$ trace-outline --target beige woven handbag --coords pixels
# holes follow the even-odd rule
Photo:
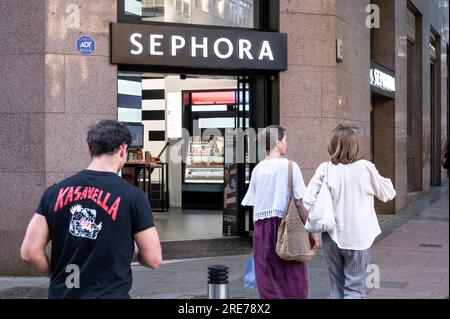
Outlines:
[[[288,206],[279,226],[277,236],[276,252],[279,258],[288,261],[310,262],[315,255],[315,251],[311,249],[311,245],[308,232],[305,228],[303,221],[301,219],[296,207],[294,199],[292,195],[293,191],[292,181],[293,169],[292,161],[289,161],[288,171],[289,197]]]

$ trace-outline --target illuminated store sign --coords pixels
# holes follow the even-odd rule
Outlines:
[[[197,68],[263,70],[287,70],[287,34],[227,28],[199,28],[195,26],[181,26],[154,24],[139,25],[129,24],[112,24],[112,63],[117,64],[182,67]]]
[[[382,65],[372,61],[371,65],[370,76],[370,83],[372,91],[391,98],[395,98],[396,85],[395,82],[395,73]]]

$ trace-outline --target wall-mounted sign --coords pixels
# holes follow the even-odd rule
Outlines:
[[[391,70],[378,63],[372,61],[371,64],[370,76],[370,80],[371,90],[376,93],[383,95],[390,98],[395,98],[396,85],[395,82],[395,73]]]
[[[214,69],[249,70],[287,70],[287,34],[238,29],[209,27],[204,29],[196,26],[182,26],[151,24],[142,25],[134,24],[122,24],[112,23],[112,56],[111,60],[113,64],[127,64],[136,65],[182,67]]]
[[[84,55],[88,55],[92,54],[95,50],[95,42],[93,38],[89,36],[84,36],[84,35],[80,37],[77,42],[77,49],[80,53]]]

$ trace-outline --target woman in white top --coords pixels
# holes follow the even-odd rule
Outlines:
[[[326,174],[332,197],[336,226],[336,228],[323,235],[323,246],[331,282],[331,297],[338,299],[351,299],[364,298],[366,291],[365,279],[367,267],[370,261],[370,254],[369,249],[377,236],[381,233],[374,207],[374,196],[385,202],[393,199],[396,194],[390,179],[382,177],[378,172],[373,163],[358,158],[359,146],[358,136],[351,128],[339,125],[333,130],[328,148],[331,158],[331,162],[322,163],[317,169],[315,174],[308,186],[304,199],[304,205],[308,210],[313,206],[322,185],[323,178]]]
[[[292,298],[299,299],[305,299],[308,295],[308,278],[306,265],[301,262],[281,260],[276,254],[277,229],[288,205],[289,198],[288,183],[288,160],[281,157],[286,154],[287,146],[285,130],[278,126],[268,126],[259,137],[265,146],[266,158],[257,165],[253,170],[248,190],[242,202],[243,206],[253,206],[253,219],[254,223],[253,242],[253,252],[255,268],[256,283],[261,299],[273,299],[277,298],[284,299]],[[302,200],[305,190],[305,186],[300,169],[294,161],[293,166],[293,195],[296,200],[297,208],[305,222],[308,214],[302,204]],[[312,243],[315,249],[317,236],[311,236]]]

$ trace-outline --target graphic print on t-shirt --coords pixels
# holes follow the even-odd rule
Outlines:
[[[114,201],[112,197],[110,201],[111,192],[106,192],[98,188],[85,186],[71,186],[60,189],[54,207],[54,211],[55,213],[69,204],[86,199],[88,199],[92,201],[101,207],[111,217],[114,222],[116,219],[121,200],[121,197],[117,197]],[[108,205],[108,200],[110,203],[112,199],[113,201],[112,205]]]
[[[72,215],[70,222],[69,232],[76,237],[86,238],[94,240],[97,239],[97,234],[101,231],[102,227],[102,223],[96,224],[95,221],[97,213],[94,209],[83,208],[81,205],[78,204],[71,207],[70,211]]]

